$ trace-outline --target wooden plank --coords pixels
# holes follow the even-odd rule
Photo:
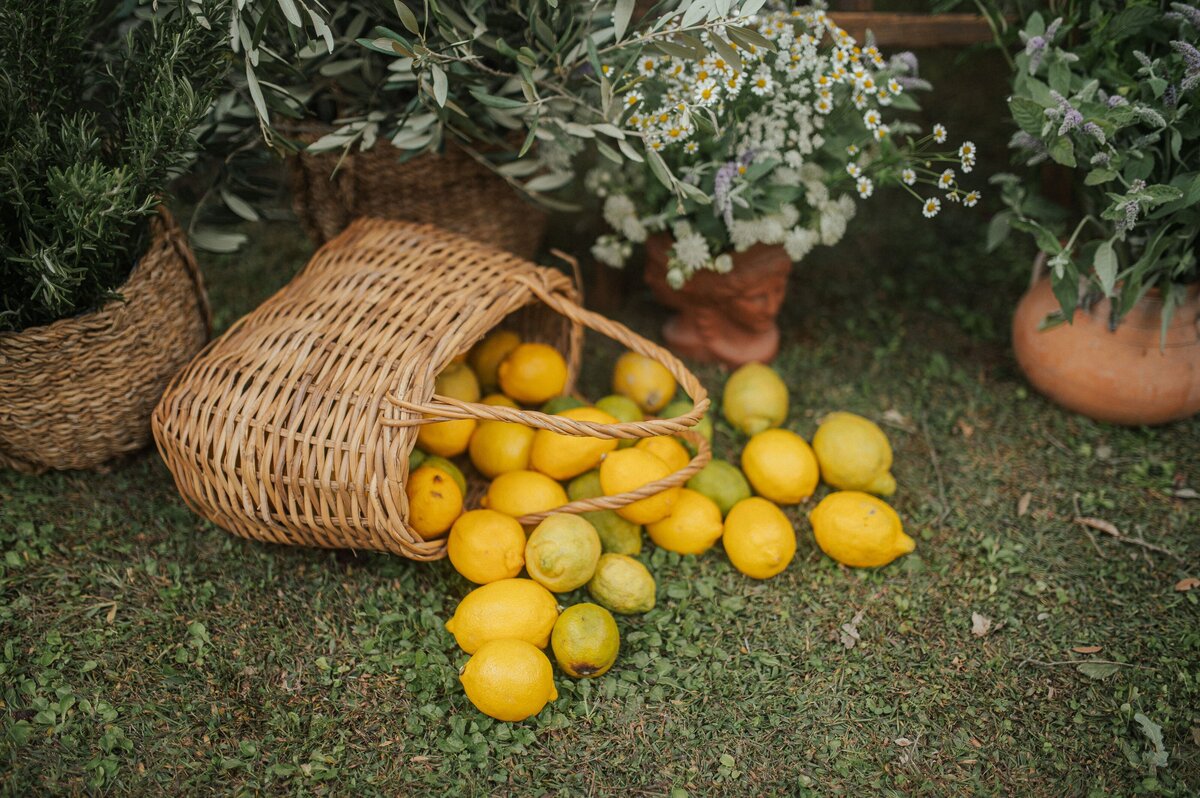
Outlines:
[[[992,32],[985,18],[979,15],[950,13],[944,14],[923,14],[876,12],[833,11],[829,14],[838,24],[858,40],[863,42],[867,29],[872,31],[878,44],[885,47],[910,47],[915,48],[964,46],[992,41]]]

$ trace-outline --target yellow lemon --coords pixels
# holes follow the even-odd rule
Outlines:
[[[654,578],[641,562],[627,555],[615,554],[603,554],[598,562],[595,573],[588,585],[589,594],[601,605],[613,612],[620,614],[634,614],[647,612],[656,605],[656,584]]]
[[[466,402],[478,402],[481,394],[479,383],[475,374],[470,367],[462,363],[451,363],[440,373],[435,382],[435,394],[446,396]]]
[[[704,495],[716,503],[723,517],[738,502],[752,495],[750,486],[744,474],[735,466],[724,460],[713,458],[706,466],[686,483],[686,487]]]
[[[642,551],[642,527],[625,519],[612,510],[599,510],[580,514],[597,530],[603,552],[636,555]],[[604,495],[598,470],[593,470],[573,479],[566,490],[571,501],[599,497]]]
[[[823,418],[813,440],[813,447],[820,465],[822,476],[830,486],[843,490],[859,490],[884,496],[892,496],[897,486],[890,470],[893,460],[893,452],[886,434],[874,423],[863,417],[847,412],[834,412]]]
[[[657,361],[643,355],[630,351],[622,355],[616,363],[613,376],[613,390],[618,394],[626,396],[634,400],[645,413],[656,413],[670,402],[676,392],[676,381],[667,368]]]
[[[749,363],[736,370],[725,383],[722,400],[722,412],[731,425],[747,435],[754,435],[767,429],[780,426],[787,417],[789,404],[788,390],[780,376],[771,368],[760,363]]]
[[[593,678],[602,675],[610,669],[615,662],[619,651],[620,639],[618,627],[611,613],[602,607],[591,603],[580,603],[567,608],[560,616],[552,632],[551,645],[556,660],[563,671],[574,678]]]
[[[721,510],[712,500],[693,490],[681,489],[678,498],[670,515],[660,521],[647,525],[647,532],[654,543],[661,548],[682,554],[700,554],[708,550],[721,536],[723,529]]]
[[[460,679],[467,697],[477,709],[489,716],[502,721],[513,722],[520,721],[537,714],[550,702],[558,698],[553,678],[552,666],[544,653],[525,641],[507,639],[490,641],[482,646],[463,668]]]
[[[795,532],[788,518],[776,505],[760,497],[751,497],[740,502],[732,508],[725,520],[723,544],[730,562],[742,573],[755,579],[767,579],[783,571],[793,559],[797,546]]]
[[[458,419],[419,426],[417,437],[417,445],[426,452],[444,457],[453,457],[466,451],[477,424],[474,419]]]
[[[464,498],[467,494],[467,486],[465,478],[460,469],[451,461],[439,456],[434,455],[425,457],[420,466],[437,468],[450,475],[458,487]]]
[[[523,640],[540,648],[545,648],[558,615],[558,605],[553,595],[534,580],[511,578],[488,583],[471,591],[460,602],[453,616],[445,625],[465,652],[471,654],[489,640],[512,638]]]
[[[530,577],[554,593],[566,593],[581,587],[591,579],[602,551],[598,534],[588,521],[578,516],[560,513],[549,516],[534,528],[525,547],[525,563]]]
[[[511,330],[495,330],[474,346],[468,356],[468,362],[475,373],[482,388],[486,390],[494,390],[498,385],[498,369],[500,364],[521,342],[520,336]]]
[[[671,472],[670,467],[654,454],[635,447],[613,451],[606,455],[600,466],[601,487],[606,497],[638,489],[644,485],[667,477]],[[615,510],[623,518],[636,524],[648,524],[662,519],[671,512],[679,491],[676,486]]]
[[[567,365],[561,354],[551,346],[537,343],[524,343],[511,350],[498,367],[498,382],[502,391],[517,402],[528,405],[538,405],[562,393],[566,385],[568,374]]]
[[[620,422],[639,422],[644,420],[644,415],[638,404],[628,397],[618,394],[613,394],[602,398],[595,403],[595,407],[608,413]],[[626,448],[631,447],[636,444],[636,439],[618,439],[618,448]]]
[[[553,509],[567,503],[566,493],[561,485],[543,474],[533,471],[522,470],[505,473],[499,476],[492,481],[482,502],[484,506],[516,518],[529,514],[542,512]]]
[[[561,434],[547,430],[538,430],[534,436],[530,457],[530,467],[556,480],[568,480],[598,466],[602,457],[607,453],[617,448],[617,440],[592,437],[583,437]],[[555,415],[572,420],[611,424],[617,423],[616,419],[607,413],[594,407],[580,407],[560,412]]]
[[[770,429],[753,436],[744,448],[741,457],[742,469],[756,493],[778,504],[785,505],[798,503],[807,499],[816,488],[820,475],[817,460],[810,446],[796,433],[781,429]]]
[[[675,438],[668,436],[656,436],[640,440],[635,447],[652,453],[664,461],[672,472],[677,471],[687,466],[692,458],[685,447]]]
[[[423,465],[410,475],[406,487],[409,506],[409,525],[425,539],[443,536],[461,514],[463,507],[463,493],[452,477],[441,469],[428,465]]]
[[[891,507],[876,497],[860,491],[839,491],[827,495],[813,510],[809,516],[817,543],[828,556],[846,565],[856,567],[873,567],[885,565],[898,557],[915,550],[915,541],[904,532],[900,518]]]
[[[482,404],[497,406],[503,406],[515,409],[519,408],[518,404],[508,397],[501,393],[492,393],[480,400]]]
[[[492,510],[480,509],[467,512],[460,516],[451,528],[447,543],[448,556],[456,571],[470,581],[480,585],[518,576],[524,564],[524,555],[526,540],[523,528],[511,517]]]
[[[517,423],[494,421],[481,421],[471,438],[468,451],[472,462],[480,473],[490,479],[509,472],[528,469],[535,433],[533,429]]]

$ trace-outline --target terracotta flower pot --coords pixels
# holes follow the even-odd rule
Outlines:
[[[1164,343],[1161,339],[1162,296],[1155,292],[1148,293],[1125,317],[1115,330],[1109,328],[1110,303],[1106,298],[1087,309],[1077,309],[1072,324],[1062,324],[1040,332],[1037,328],[1047,314],[1059,308],[1048,278],[1036,281],[1018,304],[1013,322],[1013,344],[1018,362],[1034,388],[1064,407],[1097,420],[1129,425],[1161,424],[1191,416],[1200,410],[1200,285],[1191,286],[1182,305],[1175,310]]]
[[[666,280],[668,253],[674,242],[668,234],[657,234],[646,241],[645,278],[657,300],[677,312],[663,324],[662,334],[673,352],[698,361],[723,363],[735,367],[750,362],[770,362],[779,351],[780,335],[776,320],[785,296],[792,261],[781,246],[756,245],[744,252],[733,254],[734,268],[727,275],[705,270],[696,274],[679,289],[672,288]]]

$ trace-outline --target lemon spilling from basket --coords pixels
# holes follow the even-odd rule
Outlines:
[[[896,492],[896,482],[890,471],[893,460],[893,453],[886,435],[878,426],[866,418],[848,412],[833,412],[823,419],[813,439],[813,447],[825,481],[833,487],[844,490],[859,490],[883,496],[890,496]]]

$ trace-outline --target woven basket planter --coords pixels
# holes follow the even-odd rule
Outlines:
[[[94,312],[13,333],[0,333],[0,466],[36,473],[50,469],[82,469],[95,467],[116,456],[143,448],[150,441],[150,415],[168,380],[204,345],[209,333],[209,310],[200,274],[183,232],[164,208],[152,222],[152,241],[120,290],[122,299],[110,301]]]
[[[573,502],[550,512],[579,512],[618,507],[684,482],[706,463],[711,455],[702,438],[686,429],[696,424],[710,403],[703,388],[675,357],[623,327],[580,307],[571,281],[561,273],[431,226],[363,218],[318,251],[305,269],[275,295],[216,340],[171,382],[153,416],[157,445],[186,501],[195,511],[236,535],[275,543],[391,552],[423,561],[445,554],[445,539],[425,540],[408,525],[407,464],[419,424],[454,418],[498,419],[579,436],[632,438],[681,433],[700,443],[697,456],[682,470],[629,494]],[[435,379],[447,364],[499,325],[517,330],[524,339],[555,345],[568,361],[571,384],[577,374],[584,327],[589,327],[665,364],[696,404],[692,412],[678,418],[606,425],[498,406],[471,404],[433,395]],[[520,518],[531,525],[550,513]]]
[[[302,152],[287,159],[295,212],[304,229],[318,246],[340,234],[356,218],[365,216],[432,224],[530,259],[538,252],[548,222],[545,212],[522,199],[509,184],[454,144],[448,144],[443,154],[429,153],[402,162],[402,152],[384,140],[365,151],[316,153]],[[297,142],[312,143],[333,128],[312,125],[291,130]]]

